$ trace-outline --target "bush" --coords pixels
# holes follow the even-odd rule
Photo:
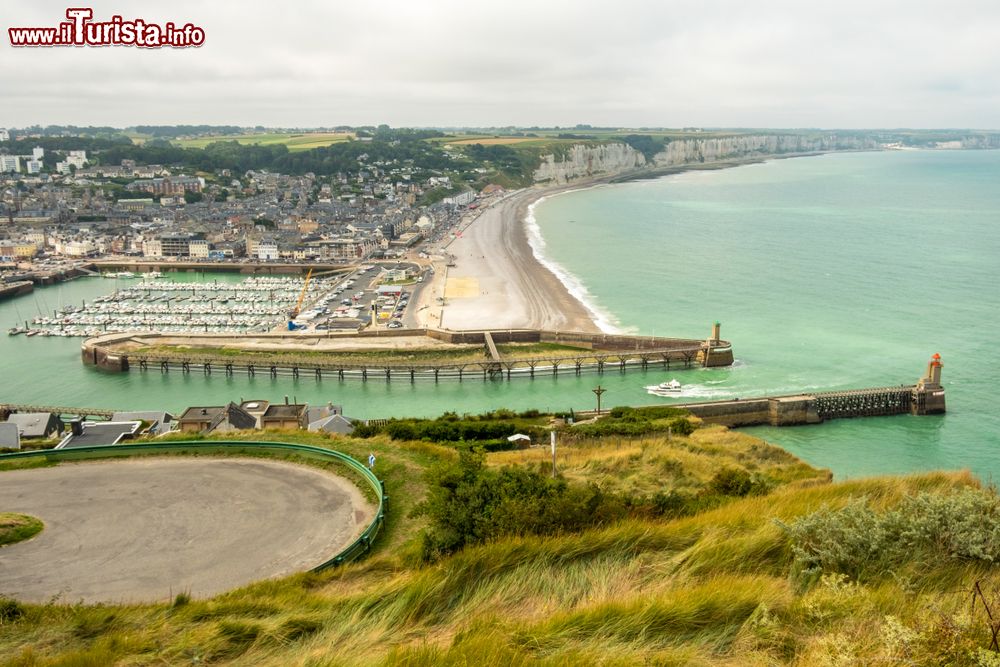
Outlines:
[[[717,494],[728,496],[743,497],[749,495],[763,495],[769,490],[770,486],[765,479],[758,475],[752,475],[743,469],[733,468],[724,468],[715,474],[709,484],[709,489]]]
[[[943,558],[990,563],[1000,562],[1000,502],[995,491],[969,488],[954,493],[940,494],[923,493],[905,498],[896,509],[880,514],[871,509],[863,497],[838,510],[823,509],[799,519],[789,526],[778,523],[790,534],[797,573],[811,578],[820,573],[843,573],[856,580],[881,577],[893,572],[906,563],[919,563]]]
[[[0,625],[17,621],[24,616],[24,608],[20,603],[13,599],[4,597],[0,597]]]
[[[541,473],[516,467],[497,469],[486,468],[483,453],[462,451],[457,461],[439,465],[427,472],[428,498],[415,509],[415,514],[429,517],[429,526],[423,534],[422,557],[429,561],[458,550],[468,544],[476,544],[511,535],[547,535],[577,530],[620,518],[625,515],[626,505],[619,497],[606,495],[595,485],[571,485],[562,479],[554,479]]]
[[[458,418],[454,413],[447,413],[436,419],[392,419],[382,426],[360,426],[355,429],[354,435],[360,437],[371,437],[379,433],[384,433],[394,440],[425,440],[435,442],[454,443],[464,441],[493,441],[500,440],[519,432],[526,433],[536,440],[545,434],[540,427],[523,421],[510,411],[500,410],[479,416]]]

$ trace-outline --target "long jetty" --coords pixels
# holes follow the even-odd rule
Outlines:
[[[395,350],[393,355],[371,361],[351,359],[351,352],[312,353],[297,355],[293,352],[234,350],[227,354],[198,351],[191,343],[207,346],[241,340],[235,337],[189,336],[182,338],[187,349],[157,349],[157,341],[165,339],[157,334],[112,334],[86,340],[81,349],[82,361],[87,365],[118,372],[133,370],[148,371],[257,376],[258,375],[347,379],[431,379],[469,379],[480,377],[485,380],[569,373],[624,371],[632,369],[727,366],[733,363],[732,344],[718,338],[719,328],[717,323],[707,340],[664,338],[537,330],[452,331],[439,329],[421,329],[367,332],[318,336],[306,334],[264,334],[257,336],[275,348],[287,343],[332,339],[351,341],[362,349],[380,338],[401,337],[425,337],[431,342],[465,346],[481,346],[482,354],[477,357],[451,360],[445,348],[440,360],[424,361],[408,358],[408,349]],[[529,356],[503,356],[496,346],[504,343],[546,343],[579,348],[578,352]],[[179,337],[164,337],[176,341]]]
[[[911,414],[916,415],[941,414],[945,412],[945,390],[940,381],[942,364],[939,355],[935,354],[929,363],[924,376],[915,384],[767,397],[681,404],[674,406],[686,410],[710,424],[719,424],[731,427],[762,425],[781,426],[816,424],[833,419]]]

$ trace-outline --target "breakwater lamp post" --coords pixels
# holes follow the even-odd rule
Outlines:
[[[607,390],[598,385],[599,386],[592,390],[596,396],[597,400],[597,416],[600,416],[601,412],[601,397]]]

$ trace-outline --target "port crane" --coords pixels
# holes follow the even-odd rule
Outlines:
[[[311,267],[308,271],[301,293],[295,306],[288,314],[288,331],[294,331],[304,328],[304,326],[295,323],[294,320],[300,313],[311,277],[313,270]]]

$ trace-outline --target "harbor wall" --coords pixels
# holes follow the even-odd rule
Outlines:
[[[89,267],[98,272],[115,271],[129,271],[134,273],[167,272],[230,272],[253,275],[294,275],[303,274],[312,268],[314,272],[348,270],[352,265],[332,263],[266,263],[224,262],[214,261],[210,262],[139,260],[129,260],[105,260],[92,262]]]
[[[18,282],[6,283],[0,283],[0,299],[9,298],[20,295],[29,293],[33,291],[34,286],[31,281],[16,281]]]
[[[644,365],[662,363],[667,359],[673,362],[714,366],[730,365],[733,359],[731,345],[726,341],[627,336],[580,332],[561,332],[525,329],[461,331],[434,329],[400,329],[396,330],[371,330],[347,334],[321,333],[270,333],[241,336],[229,334],[189,334],[123,333],[109,334],[85,340],[80,348],[83,364],[111,371],[128,371],[129,348],[161,344],[180,345],[193,349],[219,347],[238,348],[242,345],[256,352],[268,352],[258,346],[262,343],[277,349],[284,343],[319,343],[325,340],[356,340],[362,349],[365,342],[383,338],[421,337],[456,345],[486,345],[487,332],[496,344],[513,343],[557,343],[571,345],[594,354],[609,363],[624,364],[626,360]],[[226,356],[227,363],[241,363],[239,357]]]

